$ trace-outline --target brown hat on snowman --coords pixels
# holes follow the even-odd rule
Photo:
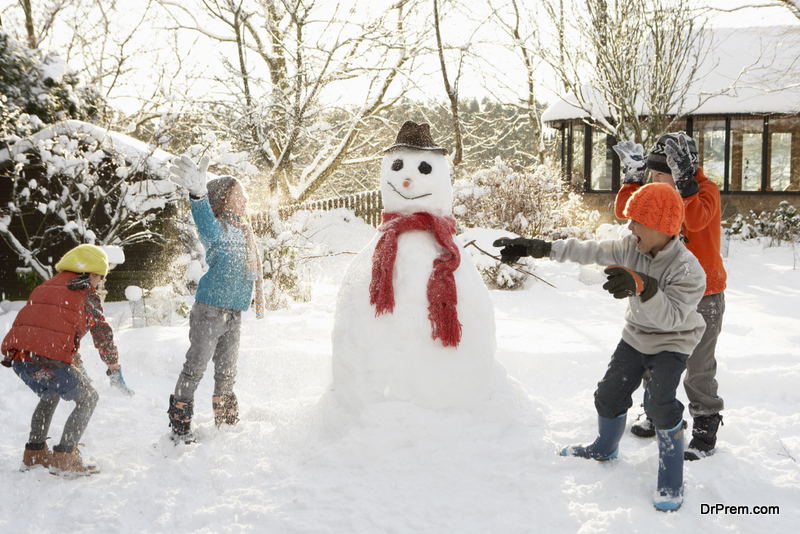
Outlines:
[[[432,138],[429,125],[426,123],[418,124],[412,121],[406,121],[402,126],[396,137],[395,144],[384,150],[385,153],[404,149],[425,150],[447,155],[448,151],[435,143]]]

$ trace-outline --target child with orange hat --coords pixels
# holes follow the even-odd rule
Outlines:
[[[78,352],[81,338],[89,331],[102,360],[107,366],[111,385],[130,397],[135,393],[127,387],[122,376],[118,353],[111,328],[104,318],[102,304],[96,288],[105,278],[109,269],[108,259],[104,251],[96,245],[82,244],[69,251],[54,267],[59,273],[35,288],[24,307],[20,310],[2,343],[3,365],[10,367],[40,399],[32,417],[29,441],[26,445],[23,458],[23,470],[39,465],[49,468],[54,474],[75,475],[88,475],[98,471],[96,464],[83,462],[77,446],[89,422],[99,397],[85,372]],[[50,424],[60,399],[76,402],[75,407],[65,423],[59,444],[54,446],[52,454],[46,444]]]
[[[718,429],[722,422],[723,399],[718,395],[716,347],[721,330],[725,306],[726,273],[720,251],[721,235],[721,200],[718,186],[705,176],[699,164],[699,156],[696,144],[692,138],[683,133],[671,133],[660,136],[645,158],[643,147],[629,140],[613,147],[619,156],[625,171],[624,184],[616,196],[615,211],[618,218],[624,218],[624,209],[631,195],[645,182],[645,171],[649,169],[654,183],[665,183],[675,188],[683,198],[685,209],[682,231],[687,248],[697,257],[706,274],[706,290],[697,310],[704,318],[706,329],[701,340],[688,359],[684,386],[689,402],[688,410],[693,419],[692,439],[685,453],[685,460],[698,460],[714,453]],[[640,437],[652,437],[656,434],[651,420],[642,418],[631,426],[631,432]]]
[[[632,394],[639,386],[646,370],[650,373],[645,411],[655,424],[659,447],[658,481],[654,504],[657,509],[667,511],[679,509],[683,498],[684,405],[675,397],[689,355],[703,334],[705,323],[696,309],[705,289],[705,274],[697,259],[688,251],[679,238],[684,212],[683,202],[677,191],[667,184],[648,184],[637,191],[630,199],[625,209],[631,234],[617,240],[580,242],[576,239],[552,242],[522,238],[497,240],[493,245],[501,247],[503,262],[512,263],[521,256],[546,257],[560,262],[571,261],[583,264],[607,265],[608,280],[602,287],[618,299],[628,298],[622,338],[594,395],[598,418],[598,438],[589,444],[564,447],[560,454],[603,461],[618,457],[618,445],[625,428],[627,411],[632,405]]]

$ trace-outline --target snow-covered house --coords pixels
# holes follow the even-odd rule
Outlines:
[[[166,243],[177,241],[178,233],[175,223],[179,191],[169,179],[168,163],[172,156],[166,152],[124,135],[87,123],[71,120],[52,125],[25,139],[9,138],[3,140],[6,147],[0,150],[0,275],[1,299],[27,298],[32,285],[53,274],[53,266],[67,250],[83,242],[122,247],[126,261],[116,267],[105,284],[110,296],[120,298],[128,284],[151,288],[154,277],[162,277],[169,264]]]
[[[684,131],[695,139],[698,145],[701,166],[707,176],[718,184],[723,196],[723,218],[750,211],[773,210],[783,199],[795,204],[800,202],[800,59],[800,25],[799,26],[717,29],[712,32],[712,48],[702,64],[701,75],[689,88],[686,106],[693,106],[689,114],[677,121],[671,131]],[[560,132],[560,156],[564,173],[585,192],[587,202],[607,214],[622,180],[619,160],[611,147],[616,143],[615,138],[598,129],[599,120],[610,117],[607,104],[600,98],[584,95],[584,100],[595,102],[596,117],[582,109],[574,95],[566,94],[543,113],[542,121]]]

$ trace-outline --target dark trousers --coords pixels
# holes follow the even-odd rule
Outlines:
[[[676,392],[681,380],[681,374],[685,371],[688,354],[666,351],[655,354],[643,354],[625,342],[621,340],[611,358],[605,375],[599,383],[594,395],[596,408],[600,416],[611,419],[624,414],[632,405],[632,395],[640,386],[644,372],[649,372],[651,379],[647,381],[644,407],[647,415],[658,429],[672,429],[682,421],[684,406],[676,397]]]

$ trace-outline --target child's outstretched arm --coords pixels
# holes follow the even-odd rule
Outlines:
[[[127,396],[132,396],[136,393],[126,386],[122,375],[119,360],[118,350],[114,342],[112,328],[105,319],[100,297],[94,290],[86,296],[85,307],[89,329],[93,339],[94,345],[98,350],[102,361],[108,366],[107,374],[110,380],[110,384],[118,389]]]

